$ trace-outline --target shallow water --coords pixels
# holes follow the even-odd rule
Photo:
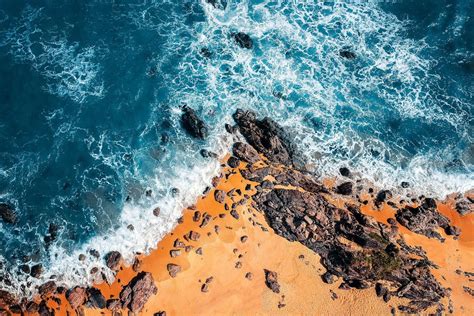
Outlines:
[[[224,9],[215,7],[204,1],[133,1],[126,4],[103,0],[51,2],[10,0],[0,3],[0,201],[15,205],[19,220],[14,226],[0,222],[0,252],[13,285],[4,282],[0,287],[28,294],[37,282],[18,270],[20,261],[41,262],[48,268],[42,279],[55,275],[66,283],[92,281],[86,272],[93,266],[102,266],[103,262],[90,258],[78,266],[77,256],[93,248],[104,254],[109,250],[119,250],[129,259],[135,251],[148,251],[173,225],[184,205],[190,204],[204,189],[220,166],[218,161],[202,158],[198,152],[204,147],[224,155],[231,141],[224,131],[224,122],[231,122],[230,115],[238,108],[249,108],[274,118],[296,137],[310,168],[323,176],[335,176],[340,166],[347,166],[382,187],[392,188],[404,181],[409,181],[411,191],[441,197],[451,192],[474,188],[473,104],[474,92],[473,2],[469,1],[409,1],[388,4],[325,4],[315,1],[227,1]],[[212,128],[207,141],[195,141],[185,134],[179,124],[180,108],[185,103],[197,110]],[[239,31],[248,33],[255,42],[252,50],[240,48],[229,34]],[[51,223],[58,225],[60,237],[48,246],[43,242]],[[345,59],[340,54],[341,49],[354,52],[356,59]],[[162,215],[154,218],[151,211],[158,205]],[[179,188],[179,194],[172,194],[172,188]]]

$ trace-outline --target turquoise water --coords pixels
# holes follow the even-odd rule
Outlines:
[[[183,206],[193,203],[219,169],[218,161],[201,157],[199,151],[205,148],[224,156],[232,140],[223,127],[236,108],[249,108],[276,119],[295,136],[310,169],[323,176],[335,176],[339,167],[345,166],[382,187],[394,189],[404,180],[410,183],[408,191],[441,197],[448,193],[470,189],[474,183],[473,108],[474,92],[473,1],[405,1],[401,3],[370,4],[325,3],[314,1],[226,1],[224,5],[213,6],[205,1],[0,1],[0,201],[14,206],[19,220],[13,225],[0,222],[0,255],[5,264],[4,273],[22,288],[4,283],[0,287],[28,294],[36,283],[16,267],[25,260],[30,265],[40,262],[47,268],[43,279],[56,274],[64,283],[93,281],[86,271],[103,263],[91,257],[79,266],[78,255],[97,248],[101,254],[117,249],[129,258],[137,251],[147,251],[172,227]],[[210,127],[210,137],[204,141],[193,140],[179,127],[180,108],[184,103],[196,109]],[[234,32],[246,32],[254,41],[252,49],[240,48],[230,35]],[[57,225],[59,237],[47,246],[44,241],[51,223]],[[340,50],[355,52],[355,59],[342,58]],[[160,217],[151,216],[156,205],[162,209]],[[172,194],[172,188],[179,188],[179,194]]]

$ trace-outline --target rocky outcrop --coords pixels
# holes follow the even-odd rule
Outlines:
[[[472,198],[468,197],[460,197],[456,202],[455,208],[458,213],[463,216],[474,212],[474,201]]]
[[[185,105],[182,109],[183,111],[181,118],[181,122],[182,126],[186,131],[190,135],[195,138],[200,139],[205,139],[208,135],[208,128],[204,121],[196,114],[195,110]]]
[[[137,313],[141,311],[146,303],[152,295],[156,295],[158,290],[155,284],[151,273],[147,272],[141,272],[131,280],[122,290],[120,294],[120,300],[122,308],[127,308],[133,313]]]
[[[437,230],[442,227],[448,235],[453,235],[457,236],[461,233],[459,229],[450,225],[449,219],[443,215],[439,213],[436,207],[436,202],[432,199],[426,197],[420,207],[414,207],[408,206],[398,210],[395,216],[398,222],[412,231],[416,233],[424,235],[430,238],[435,238],[444,241],[444,239]]]
[[[17,218],[14,208],[12,205],[4,203],[0,203],[0,219],[4,222],[9,224],[13,224],[16,222]]]
[[[240,142],[236,142],[233,146],[233,153],[236,157],[245,162],[252,164],[257,162],[260,161],[260,158],[257,151],[251,146],[248,144]]]
[[[277,124],[271,119],[267,117],[261,120],[256,119],[256,114],[250,111],[239,110],[234,113],[233,117],[241,133],[250,145],[272,162],[282,164],[289,166],[300,167],[302,166],[296,154],[296,150],[289,139],[289,135]]]

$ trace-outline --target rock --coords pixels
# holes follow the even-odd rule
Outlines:
[[[209,285],[207,283],[203,283],[205,284],[202,284],[201,288],[201,292],[206,293],[209,291]]]
[[[123,308],[127,308],[133,313],[139,313],[143,308],[146,303],[152,295],[156,295],[158,291],[154,281],[151,273],[147,272],[141,272],[131,280],[122,290],[120,294],[120,300]]]
[[[202,255],[202,248],[200,247],[198,248],[197,248],[195,252],[197,253],[195,254]]]
[[[100,257],[100,253],[96,250],[95,249],[91,249],[89,252],[90,255],[96,258],[99,258]]]
[[[160,209],[161,208],[157,207],[153,209],[153,214],[156,218],[157,217],[160,215]]]
[[[430,238],[436,238],[442,241],[443,239],[441,235],[436,230],[441,227],[450,232],[456,233],[458,231],[453,226],[452,230],[449,226],[449,219],[436,210],[436,203],[429,199],[425,199],[421,206],[415,208],[410,206],[397,210],[395,217],[400,224],[406,227],[413,232],[424,235]]]
[[[119,251],[111,251],[105,256],[106,266],[110,269],[114,271],[117,271],[119,267],[121,262],[122,256]]]
[[[341,50],[339,53],[341,57],[351,60],[356,58],[356,54],[354,52],[347,50]]]
[[[88,288],[87,290],[88,298],[87,303],[90,307],[98,309],[103,309],[106,307],[106,303],[107,303],[105,298],[102,294],[101,291],[95,288]]]
[[[132,270],[135,272],[139,272],[141,269],[141,262],[138,258],[137,256],[134,260],[133,264],[132,265]]]
[[[177,249],[174,249],[170,250],[170,256],[173,258],[179,256],[181,254],[181,250]]]
[[[215,200],[219,203],[224,203],[226,195],[226,193],[224,191],[220,190],[215,190],[214,195]]]
[[[404,188],[408,188],[410,185],[408,182],[404,181],[402,182],[401,183],[401,187]]]
[[[240,161],[240,159],[234,156],[230,156],[227,162],[227,163],[231,168],[235,168],[239,167]]]
[[[248,144],[243,143],[239,142],[235,142],[233,146],[233,154],[237,157],[245,162],[252,164],[257,162],[260,161],[260,157],[257,152],[253,147]]]
[[[0,203],[0,217],[4,222],[9,224],[13,224],[16,222],[17,218],[15,211],[13,206],[5,203]]]
[[[16,303],[15,297],[7,291],[3,290],[0,289],[0,306],[8,306],[12,305]]]
[[[33,266],[32,265],[30,275],[35,278],[39,278],[43,272],[43,268],[41,264],[37,264]]]
[[[237,211],[235,210],[231,210],[230,212],[231,216],[235,218],[237,220],[239,219],[239,215]]]
[[[199,211],[195,211],[193,215],[193,221],[195,222],[199,222],[201,218],[201,212]]]
[[[200,234],[194,231],[190,231],[185,237],[185,239],[193,241],[197,241],[200,237]]]
[[[445,228],[445,232],[447,235],[460,236],[461,232],[461,229],[457,227],[450,225]]]
[[[335,282],[336,278],[337,277],[333,274],[327,271],[321,277],[324,282],[328,284],[331,284]]]
[[[252,280],[253,278],[253,274],[251,272],[247,272],[249,273],[246,273],[245,278],[249,280]]]
[[[75,288],[69,289],[66,293],[66,298],[73,310],[74,309],[75,310],[80,307],[83,306],[86,301],[87,296],[86,291],[84,288],[76,286]]]
[[[155,312],[153,316],[165,316],[168,314],[164,311],[160,311],[156,313]]]
[[[232,33],[231,35],[239,46],[242,48],[251,49],[253,46],[253,42],[249,35],[245,33],[241,32],[236,32],[238,33]]]
[[[302,167],[304,164],[296,152],[296,148],[292,143],[288,134],[275,122],[268,117],[261,120],[256,119],[255,113],[238,109],[234,114],[233,117],[237,124],[241,133],[247,141],[257,152],[262,154],[272,162],[283,164],[289,166]]]
[[[118,299],[110,299],[106,301],[106,308],[109,310],[113,311],[121,309],[121,301]]]
[[[275,272],[265,269],[264,268],[265,278],[265,282],[268,288],[270,289],[275,293],[280,293],[280,286],[278,282],[278,274]]]
[[[240,239],[242,243],[244,243],[248,240],[248,236],[245,235],[240,238]]]
[[[39,294],[43,297],[46,297],[52,294],[56,291],[56,283],[53,281],[48,281],[40,286],[38,289]]]
[[[195,138],[201,139],[205,139],[208,135],[208,128],[202,119],[199,118],[196,113],[193,109],[187,106],[182,106],[183,113],[181,117],[181,121],[182,127],[186,130],[188,134]]]
[[[209,151],[205,149],[202,149],[200,152],[201,156],[204,158],[210,158],[217,159],[219,157],[216,153]]]
[[[170,263],[168,264],[167,265],[167,269],[169,273],[169,274],[172,278],[176,277],[179,272],[181,272],[181,267],[179,265]]]
[[[456,202],[456,207],[455,205],[456,210],[459,214],[463,216],[474,212],[474,203],[470,200],[466,198],[462,198]]]
[[[387,190],[383,190],[379,191],[376,197],[375,202],[376,205],[379,206],[384,202],[389,199],[392,198],[392,194],[391,191]]]
[[[31,301],[26,304],[26,311],[31,314],[33,314],[38,313],[39,309],[39,305],[33,301]]]
[[[340,174],[345,177],[350,177],[351,175],[351,174],[350,170],[346,167],[341,167],[339,170]]]
[[[352,182],[345,182],[336,187],[336,193],[343,195],[350,195],[352,194],[352,190],[353,186]]]

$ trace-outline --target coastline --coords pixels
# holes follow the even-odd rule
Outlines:
[[[259,174],[257,181],[246,179],[245,175],[250,178],[270,164],[283,175],[295,169],[295,165],[276,164],[267,158],[275,153],[258,151],[258,158],[245,147],[240,153],[247,157],[247,163],[240,161],[238,166],[227,158],[227,166],[223,165],[221,179],[213,181],[216,186],[198,200],[196,205],[184,211],[181,221],[158,245],[149,255],[138,257],[140,263],[132,266],[120,265],[115,280],[112,284],[103,283],[95,285],[105,300],[119,300],[124,287],[142,271],[150,272],[157,289],[157,294],[151,293],[137,314],[152,315],[163,311],[170,315],[181,314],[308,314],[317,312],[321,314],[338,314],[350,310],[356,315],[398,313],[397,306],[408,304],[407,298],[392,296],[387,303],[376,295],[373,285],[364,289],[340,289],[342,280],[329,284],[323,282],[322,275],[326,272],[321,256],[298,241],[290,242],[274,231],[268,221],[268,215],[257,206],[253,197],[262,192],[263,183],[276,182],[263,190],[283,188],[299,191],[308,191],[297,186],[280,184],[276,178],[279,174]],[[422,246],[427,256],[439,269],[430,268],[437,281],[447,288],[452,287],[450,295],[441,299],[445,307],[453,306],[455,315],[474,314],[472,304],[473,298],[462,286],[469,286],[469,264],[474,258],[473,214],[461,216],[455,210],[453,197],[446,202],[437,202],[437,210],[449,219],[450,225],[460,228],[461,234],[457,240],[443,232],[441,228],[437,229],[444,242],[418,234],[397,223],[397,234],[402,237],[409,246]],[[387,219],[393,218],[397,210],[407,205],[396,202],[396,196],[380,203],[375,193],[369,194],[366,187],[351,189],[351,194],[341,194],[338,183],[328,178],[317,193],[324,197],[329,204],[340,209],[357,204],[363,214],[387,225]],[[74,312],[70,299],[66,299],[65,290],[60,294],[56,288],[44,297],[48,297],[46,307],[56,310],[56,316]],[[109,310],[90,306],[92,295],[87,294],[76,310],[78,314],[99,315],[104,312],[118,314],[127,310],[117,307]],[[266,284],[264,269],[277,272],[280,293],[274,293]],[[175,264],[181,270],[172,278],[167,264]],[[201,228],[204,212],[209,215],[209,222]],[[171,258],[170,250],[179,250],[180,254]],[[277,156],[277,160],[282,159],[289,161],[292,155],[286,157]],[[421,203],[421,199],[410,204],[415,208]],[[195,212],[200,212],[200,220],[194,221]],[[281,138],[281,148],[290,148]],[[175,247],[177,238],[185,244]],[[224,192],[225,196],[216,197],[217,191]],[[433,311],[434,305],[425,310]],[[202,254],[195,253],[201,247]],[[235,209],[229,207],[237,202]],[[361,246],[350,244],[355,249]],[[190,235],[191,231],[199,234]]]

